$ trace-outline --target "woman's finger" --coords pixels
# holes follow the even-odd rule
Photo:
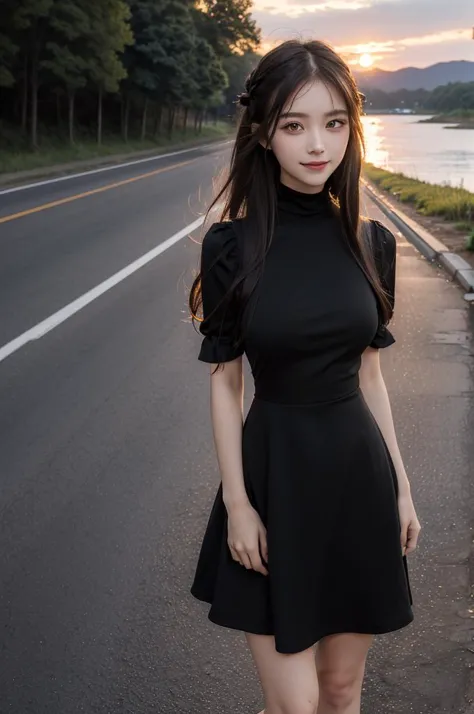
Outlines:
[[[239,555],[235,548],[229,544],[229,549],[231,553],[232,559],[241,565],[242,565],[242,563]]]
[[[267,565],[268,562],[268,549],[266,533],[265,531],[261,531],[259,535],[259,546],[262,559],[264,560]]]
[[[249,553],[250,558],[252,566],[255,571],[265,575],[269,574],[265,566],[262,561],[258,546],[255,550]]]
[[[242,552],[240,555],[241,561],[243,565],[246,569],[252,569],[252,565],[251,560],[249,556],[246,552]]]
[[[406,554],[413,552],[416,549],[418,541],[419,531],[420,529],[415,526],[411,526],[408,530],[407,541]]]
[[[402,551],[402,555],[406,555],[406,550],[408,535],[408,524],[403,523],[401,524],[400,539]]]

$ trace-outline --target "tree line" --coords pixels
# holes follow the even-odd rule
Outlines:
[[[185,132],[192,114],[195,129],[199,131],[204,112],[229,105],[255,62],[255,53],[260,43],[260,30],[250,16],[252,0],[0,0],[0,139],[2,125],[16,126],[27,137],[32,148],[38,147],[39,126],[60,134],[66,126],[70,142],[74,142],[77,127],[94,127],[98,142],[102,143],[104,118],[112,131],[120,130],[125,142],[129,137],[131,121],[138,126],[142,139],[151,129],[154,136],[164,131],[171,135],[179,117],[181,127]]]
[[[362,89],[366,97],[366,108],[373,110],[387,110],[399,108],[432,111],[438,113],[459,110],[474,110],[474,82],[463,83],[457,82],[439,86],[431,91],[423,89],[415,90],[400,90],[390,93],[375,89]]]

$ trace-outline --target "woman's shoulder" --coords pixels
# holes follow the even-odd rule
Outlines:
[[[216,251],[220,248],[231,245],[236,243],[237,236],[234,228],[233,221],[228,221],[214,222],[205,232],[202,242],[203,249],[211,251]]]
[[[395,236],[387,226],[379,220],[370,218],[364,218],[363,220],[366,227],[366,232],[369,243],[372,247],[375,257],[391,262],[395,258],[396,252],[396,240]]]
[[[214,222],[206,231],[201,243],[201,248],[203,260],[208,264],[217,260],[223,260],[230,262],[237,260],[238,254],[238,237],[234,221],[228,221]]]
[[[385,247],[391,249],[396,248],[396,239],[394,235],[384,223],[376,219],[367,219],[370,224],[373,240],[375,240],[377,244],[381,244]]]

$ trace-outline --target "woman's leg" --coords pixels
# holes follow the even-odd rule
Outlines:
[[[373,640],[373,636],[349,633],[327,636],[317,643],[316,654],[316,663],[320,690],[319,707],[316,714],[360,714],[361,700],[361,692],[367,655]]]
[[[274,637],[269,635],[258,635],[246,633],[247,641],[258,672],[264,696],[265,705],[264,714],[316,714],[318,703],[318,685],[314,649],[310,648],[302,652],[294,654],[281,654],[276,651]]]

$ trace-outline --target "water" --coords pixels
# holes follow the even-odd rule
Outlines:
[[[419,119],[428,117],[409,115],[369,115],[363,117],[367,149],[366,160],[382,168],[432,183],[457,187],[461,186],[474,193],[474,129],[447,129],[448,124],[428,124],[418,123]]]

